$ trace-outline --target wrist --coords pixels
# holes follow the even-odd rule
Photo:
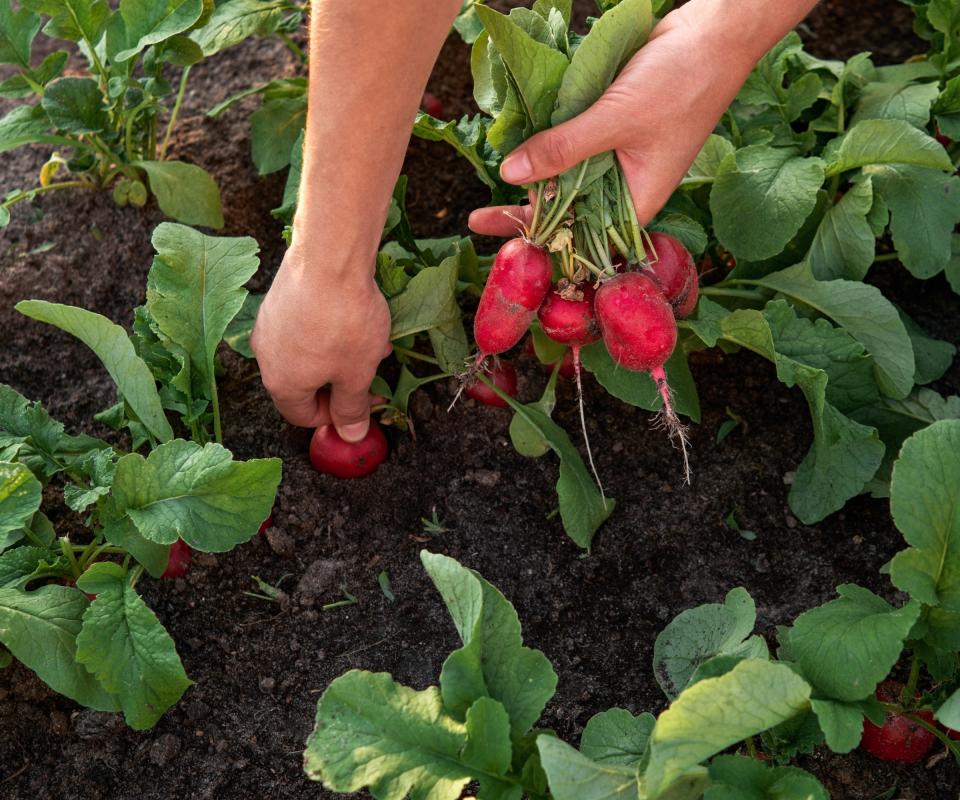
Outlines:
[[[702,47],[715,53],[728,68],[745,77],[762,56],[800,22],[816,5],[818,0],[693,0],[664,17],[664,22],[674,16],[673,23],[685,25]]]
[[[348,246],[341,240],[334,243],[325,240],[317,231],[306,229],[295,230],[292,243],[285,255],[277,276],[297,287],[297,291],[323,298],[329,298],[342,291],[355,295],[378,290],[374,280],[377,248],[364,241],[365,246]]]

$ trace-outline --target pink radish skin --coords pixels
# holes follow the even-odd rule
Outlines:
[[[517,388],[518,382],[517,373],[513,365],[509,362],[502,360],[488,373],[488,377],[495,386],[512,398],[517,397]],[[482,404],[504,408],[509,408],[508,403],[482,381],[478,380],[466,386],[465,392],[467,396]]]
[[[428,92],[424,92],[421,102],[421,109],[426,113],[434,118],[443,119],[445,115],[444,112],[444,107],[440,100],[434,95]]]
[[[692,256],[678,240],[664,233],[655,232],[650,235],[651,244],[657,256],[651,261],[648,268],[662,291],[665,299],[670,302],[680,317],[687,316],[695,307],[698,294],[698,274]],[[692,303],[689,297],[693,294]]]
[[[683,319],[689,316],[695,309],[697,305],[699,297],[699,279],[695,269],[694,276],[692,284],[681,302],[674,305],[674,314],[677,319]]]
[[[546,335],[554,341],[572,346],[581,347],[596,341],[601,337],[593,306],[595,291],[591,285],[584,284],[577,287],[584,296],[579,300],[568,300],[563,297],[556,287],[548,293],[538,311],[538,317],[542,328]]]
[[[601,285],[595,296],[595,311],[608,352],[619,365],[634,371],[650,371],[663,365],[672,353],[677,341],[677,327],[671,307],[652,278],[642,273],[631,272],[615,276]]]
[[[488,356],[502,353],[516,345],[525,334],[551,286],[552,264],[546,251],[523,238],[515,238],[504,244],[498,252],[482,294],[474,322],[474,336],[480,351],[477,361],[478,365]]]

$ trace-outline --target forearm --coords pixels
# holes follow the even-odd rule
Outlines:
[[[461,4],[460,0],[434,0],[428,13],[422,4],[413,0],[390,0],[387,4],[370,0],[314,0],[311,22],[309,94],[303,170],[294,240],[309,250],[303,268],[315,272],[310,279],[341,282],[369,277],[394,183],[400,171],[413,120],[430,71]]]
[[[686,23],[708,35],[718,46],[718,54],[739,71],[749,71],[766,52],[801,21],[817,4],[819,0],[693,0],[673,13],[681,16]]]

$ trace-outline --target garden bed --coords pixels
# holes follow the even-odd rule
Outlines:
[[[345,483],[313,472],[305,456],[310,433],[283,424],[255,378],[255,364],[225,352],[227,376],[221,384],[226,442],[239,458],[280,456],[284,475],[271,532],[227,555],[198,555],[186,580],[144,584],[145,597],[176,639],[187,672],[196,683],[151,732],[130,732],[118,716],[77,709],[19,665],[0,672],[0,796],[12,798],[333,797],[301,773],[301,754],[320,691],[348,668],[391,671],[400,682],[419,688],[433,682],[456,634],[416,555],[423,547],[455,557],[499,587],[517,608],[528,644],[546,652],[562,680],[542,723],[574,742],[590,715],[612,706],[657,712],[665,705],[650,668],[655,635],[682,609],[721,599],[732,586],[744,585],[757,601],[758,630],[772,640],[775,626],[830,598],[836,585],[851,581],[889,595],[879,569],[903,545],[884,502],[859,497],[821,524],[806,528],[791,515],[785,500],[790,476],[810,445],[810,423],[802,394],[782,387],[768,361],[740,353],[732,370],[716,349],[693,361],[704,420],[692,429],[693,486],[682,487],[679,456],[642,410],[622,405],[588,380],[585,398],[598,469],[619,506],[585,558],[554,519],[556,463],[517,456],[507,439],[508,412],[461,402],[447,413],[453,387],[434,383],[412,401],[417,439],[392,431],[390,459],[372,479]],[[55,195],[17,211],[0,239],[0,380],[42,403],[73,432],[114,401],[112,386],[95,357],[67,335],[22,318],[12,303],[33,297],[80,305],[121,321],[142,297],[158,210],[116,209],[107,194]],[[202,112],[233,92],[295,66],[275,40],[251,40],[196,68],[175,148],[179,158],[196,162],[216,176],[223,193],[226,234],[257,237],[263,265],[253,288],[264,290],[283,252],[279,226],[268,214],[282,194],[282,178],[258,179],[250,163],[246,116],[238,111],[209,121]],[[417,236],[463,233],[468,210],[486,202],[486,191],[442,144],[413,143],[405,170],[410,178],[409,209]],[[949,758],[908,768],[884,764],[858,752],[840,758],[825,751],[799,760],[838,798],[870,800],[895,785],[894,797],[928,800],[958,796],[960,776]],[[808,24],[808,47],[819,55],[845,57],[871,47],[883,63],[911,53],[910,10],[891,0],[876,1],[854,11],[826,2]],[[932,334],[956,342],[960,311],[942,276],[921,284],[887,263],[873,271],[883,290]],[[453,115],[471,111],[467,46],[451,37],[429,86]],[[45,159],[42,148],[5,155],[1,179],[5,185],[31,179]],[[521,398],[538,398],[546,377],[534,359],[521,359]],[[573,391],[562,385],[556,419],[570,431],[578,427]],[[254,574],[286,591],[280,604],[249,597]],[[719,445],[714,440],[729,407],[745,421]],[[944,394],[960,393],[960,368],[956,365],[934,388]],[[732,510],[741,526],[758,534],[749,541],[724,523]],[[422,520],[435,512],[445,532],[426,533]],[[388,601],[376,578],[387,572],[396,601]],[[321,610],[350,593],[358,604]]]

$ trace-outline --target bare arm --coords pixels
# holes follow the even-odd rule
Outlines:
[[[505,159],[500,174],[511,183],[524,184],[551,177],[598,153],[615,150],[627,178],[641,222],[647,223],[667,201],[759,58],[812,10],[818,0],[694,0],[665,16],[655,28],[647,45],[632,59],[601,99],[577,118],[532,137]],[[500,209],[480,209],[471,216],[470,225],[477,232],[495,235],[513,235],[517,225]],[[520,209],[509,210],[514,217]]]
[[[461,4],[460,0],[434,0],[427,15],[422,2],[411,0],[314,0],[310,28],[310,75],[303,172],[293,242],[262,305],[251,341],[265,385],[281,413],[293,424],[310,427],[333,422],[342,437],[352,442],[364,437],[369,421],[369,386],[380,360],[389,353],[389,312],[374,280],[375,257],[393,186],[400,171],[413,120],[430,71]],[[330,384],[329,395],[320,389]]]

